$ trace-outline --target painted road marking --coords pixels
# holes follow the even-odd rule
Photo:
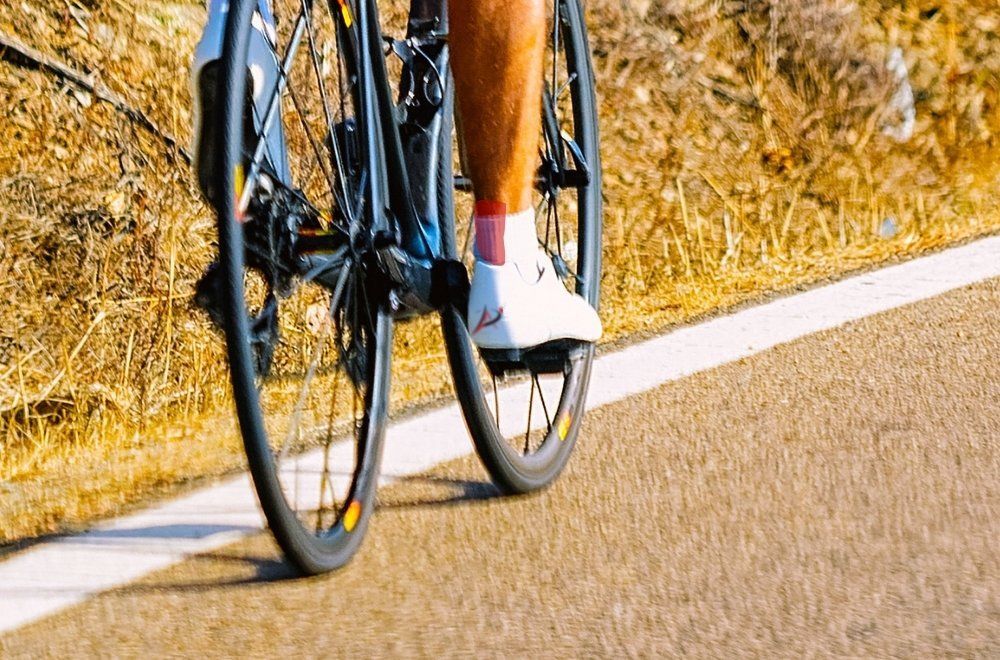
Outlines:
[[[762,352],[775,346],[1000,275],[1000,237],[992,237],[743,310],[661,336],[603,356],[596,361],[587,408],[609,404],[681,378]],[[247,475],[243,475],[133,515],[103,523],[82,534],[43,543],[0,562],[0,633],[9,631],[188,558],[224,546],[263,528]],[[440,463],[470,454],[471,447],[458,406],[453,404],[390,425],[383,464],[384,481],[427,470]],[[319,451],[300,457],[300,462],[319,461]],[[349,455],[349,447],[344,443],[334,449]]]

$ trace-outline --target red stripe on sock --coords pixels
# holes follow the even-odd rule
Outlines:
[[[507,208],[505,203],[491,200],[480,200],[475,203],[474,212],[476,216],[505,216],[507,213]]]
[[[484,200],[476,202],[474,218],[476,234],[476,251],[479,258],[488,263],[495,265],[504,265],[505,259],[504,235],[506,216],[506,205],[500,202]]]

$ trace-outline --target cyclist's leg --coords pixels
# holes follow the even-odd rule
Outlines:
[[[532,196],[541,127],[540,101],[542,94],[546,22],[546,0],[462,0],[449,4],[452,59],[469,173],[476,195],[476,263],[469,306],[469,322],[474,342],[485,348],[526,348],[557,339],[596,340],[602,332],[596,312],[581,298],[568,292],[555,274],[551,261],[538,247]]]
[[[541,96],[545,27],[545,0],[511,0],[505,3],[486,0],[461,0],[450,3],[451,41],[454,75],[465,134],[466,155],[477,198],[503,203],[512,214],[531,207],[531,190],[540,132],[539,100]]]

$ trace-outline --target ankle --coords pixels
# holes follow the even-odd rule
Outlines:
[[[476,255],[479,260],[495,265],[502,265],[508,262],[521,266],[533,264],[537,258],[538,246],[534,210],[530,208],[523,211],[511,214],[506,212],[506,205],[498,202],[482,201],[476,203],[474,218],[476,235],[475,248]]]

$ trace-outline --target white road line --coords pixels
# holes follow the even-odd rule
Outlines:
[[[1000,275],[1000,237],[994,237],[770,302],[664,335],[597,359],[587,408],[609,404],[669,382],[758,353],[802,337]],[[83,534],[41,544],[0,562],[0,633],[9,631],[190,557],[230,543],[262,528],[262,522],[246,474],[139,513],[104,523]],[[387,479],[422,472],[440,463],[466,455],[472,451],[459,409],[455,404],[390,425],[383,468]]]

